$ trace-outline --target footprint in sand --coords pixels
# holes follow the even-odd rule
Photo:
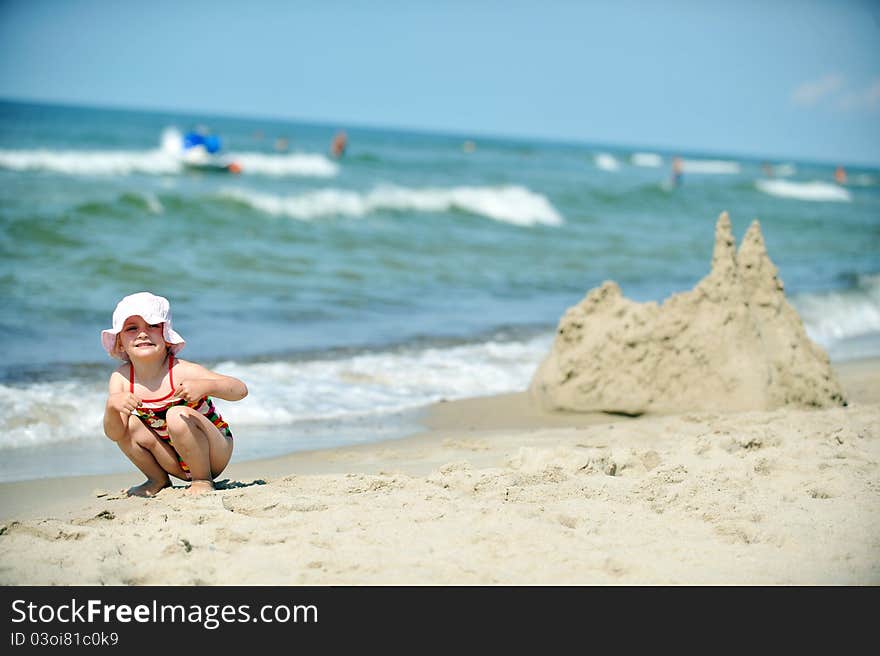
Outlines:
[[[223,499],[223,506],[227,511],[252,517],[265,518],[277,518],[293,512],[308,512],[323,511],[328,509],[327,505],[304,497],[288,499],[272,500],[265,497],[237,497]]]
[[[484,451],[490,448],[485,442],[478,440],[456,439],[446,439],[441,443],[444,448],[474,451]]]
[[[78,520],[73,523],[81,525],[104,524],[108,521],[116,519],[116,515],[111,511],[106,509],[101,511],[92,517],[84,520]]]
[[[616,578],[623,576],[628,573],[629,569],[623,562],[618,559],[611,557],[609,557],[604,561],[602,569],[607,573]]]
[[[579,524],[578,518],[568,515],[564,514],[560,514],[557,518],[558,522],[563,526],[570,529],[576,529]]]
[[[832,499],[838,495],[825,486],[815,486],[808,488],[807,493],[810,498],[819,500]]]

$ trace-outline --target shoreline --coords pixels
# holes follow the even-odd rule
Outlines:
[[[151,499],[127,498],[120,491],[141,481],[136,472],[0,483],[0,544],[4,549],[0,585],[99,585],[622,584],[880,584],[880,498],[876,483],[880,474],[880,358],[835,365],[849,402],[847,407],[629,417],[603,414],[545,413],[528,403],[525,392],[436,403],[424,410],[422,432],[395,440],[295,453],[269,459],[230,463],[214,493],[191,499],[180,482]]]
[[[543,411],[531,405],[526,391],[437,402],[426,407],[417,417],[423,429],[397,439],[291,452],[281,455],[236,462],[234,458],[217,480],[260,479],[283,477],[290,474],[313,475],[343,472],[378,473],[382,468],[381,455],[392,450],[396,452],[418,451],[428,444],[454,439],[462,434],[566,428],[578,430],[597,425],[637,421],[662,415],[630,417],[605,413],[576,413]],[[140,475],[133,467],[127,472],[91,474],[0,482],[0,522],[35,517],[48,512],[70,514],[81,504],[87,504],[95,498],[94,490],[123,490],[140,482]],[[880,404],[880,357],[845,361],[833,366],[840,379],[849,403]],[[425,475],[436,462],[413,460],[407,463],[409,472]],[[172,479],[173,488],[185,487],[184,482]]]

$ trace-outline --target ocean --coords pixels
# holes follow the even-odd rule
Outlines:
[[[181,356],[246,381],[251,394],[240,403],[216,402],[235,435],[234,462],[296,451],[403,437],[418,430],[418,410],[438,400],[521,391],[548,350],[560,315],[603,280],[615,280],[634,301],[658,300],[691,287],[709,271],[717,216],[728,210],[738,241],[752,220],[759,219],[769,253],[811,338],[827,350],[833,361],[880,355],[880,170],[847,166],[845,185],[833,178],[838,162],[806,162],[594,144],[432,133],[259,119],[69,107],[0,102],[0,481],[131,471],[133,467],[101,431],[108,377],[115,366],[99,342],[120,297],[143,290],[166,296],[172,303],[175,328],[188,342]],[[197,128],[220,138],[220,156],[239,165],[240,173],[197,170],[184,166],[180,156],[182,136]],[[339,159],[329,155],[330,142],[344,128],[349,146]],[[670,184],[672,157],[683,160],[681,184]]]

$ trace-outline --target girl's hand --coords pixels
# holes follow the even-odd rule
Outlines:
[[[183,399],[189,403],[196,402],[209,394],[211,389],[211,381],[202,379],[192,379],[179,382],[175,388],[174,393],[175,397]]]
[[[127,391],[114,392],[108,396],[107,405],[108,408],[124,414],[131,414],[140,404],[140,399],[132,393]]]

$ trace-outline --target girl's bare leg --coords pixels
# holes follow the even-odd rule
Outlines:
[[[222,472],[230,460],[233,448],[232,439],[227,437],[204,416],[191,408],[184,406],[173,406],[166,414],[167,427],[174,447],[189,467],[192,481],[187,493],[200,494],[214,490],[213,479]]]
[[[169,473],[181,478],[187,477],[180,467],[173,449],[158,438],[140,419],[133,415],[129,419],[126,434],[116,443],[123,452],[148,479],[140,485],[130,488],[127,492],[130,496],[150,497],[171,484]]]

